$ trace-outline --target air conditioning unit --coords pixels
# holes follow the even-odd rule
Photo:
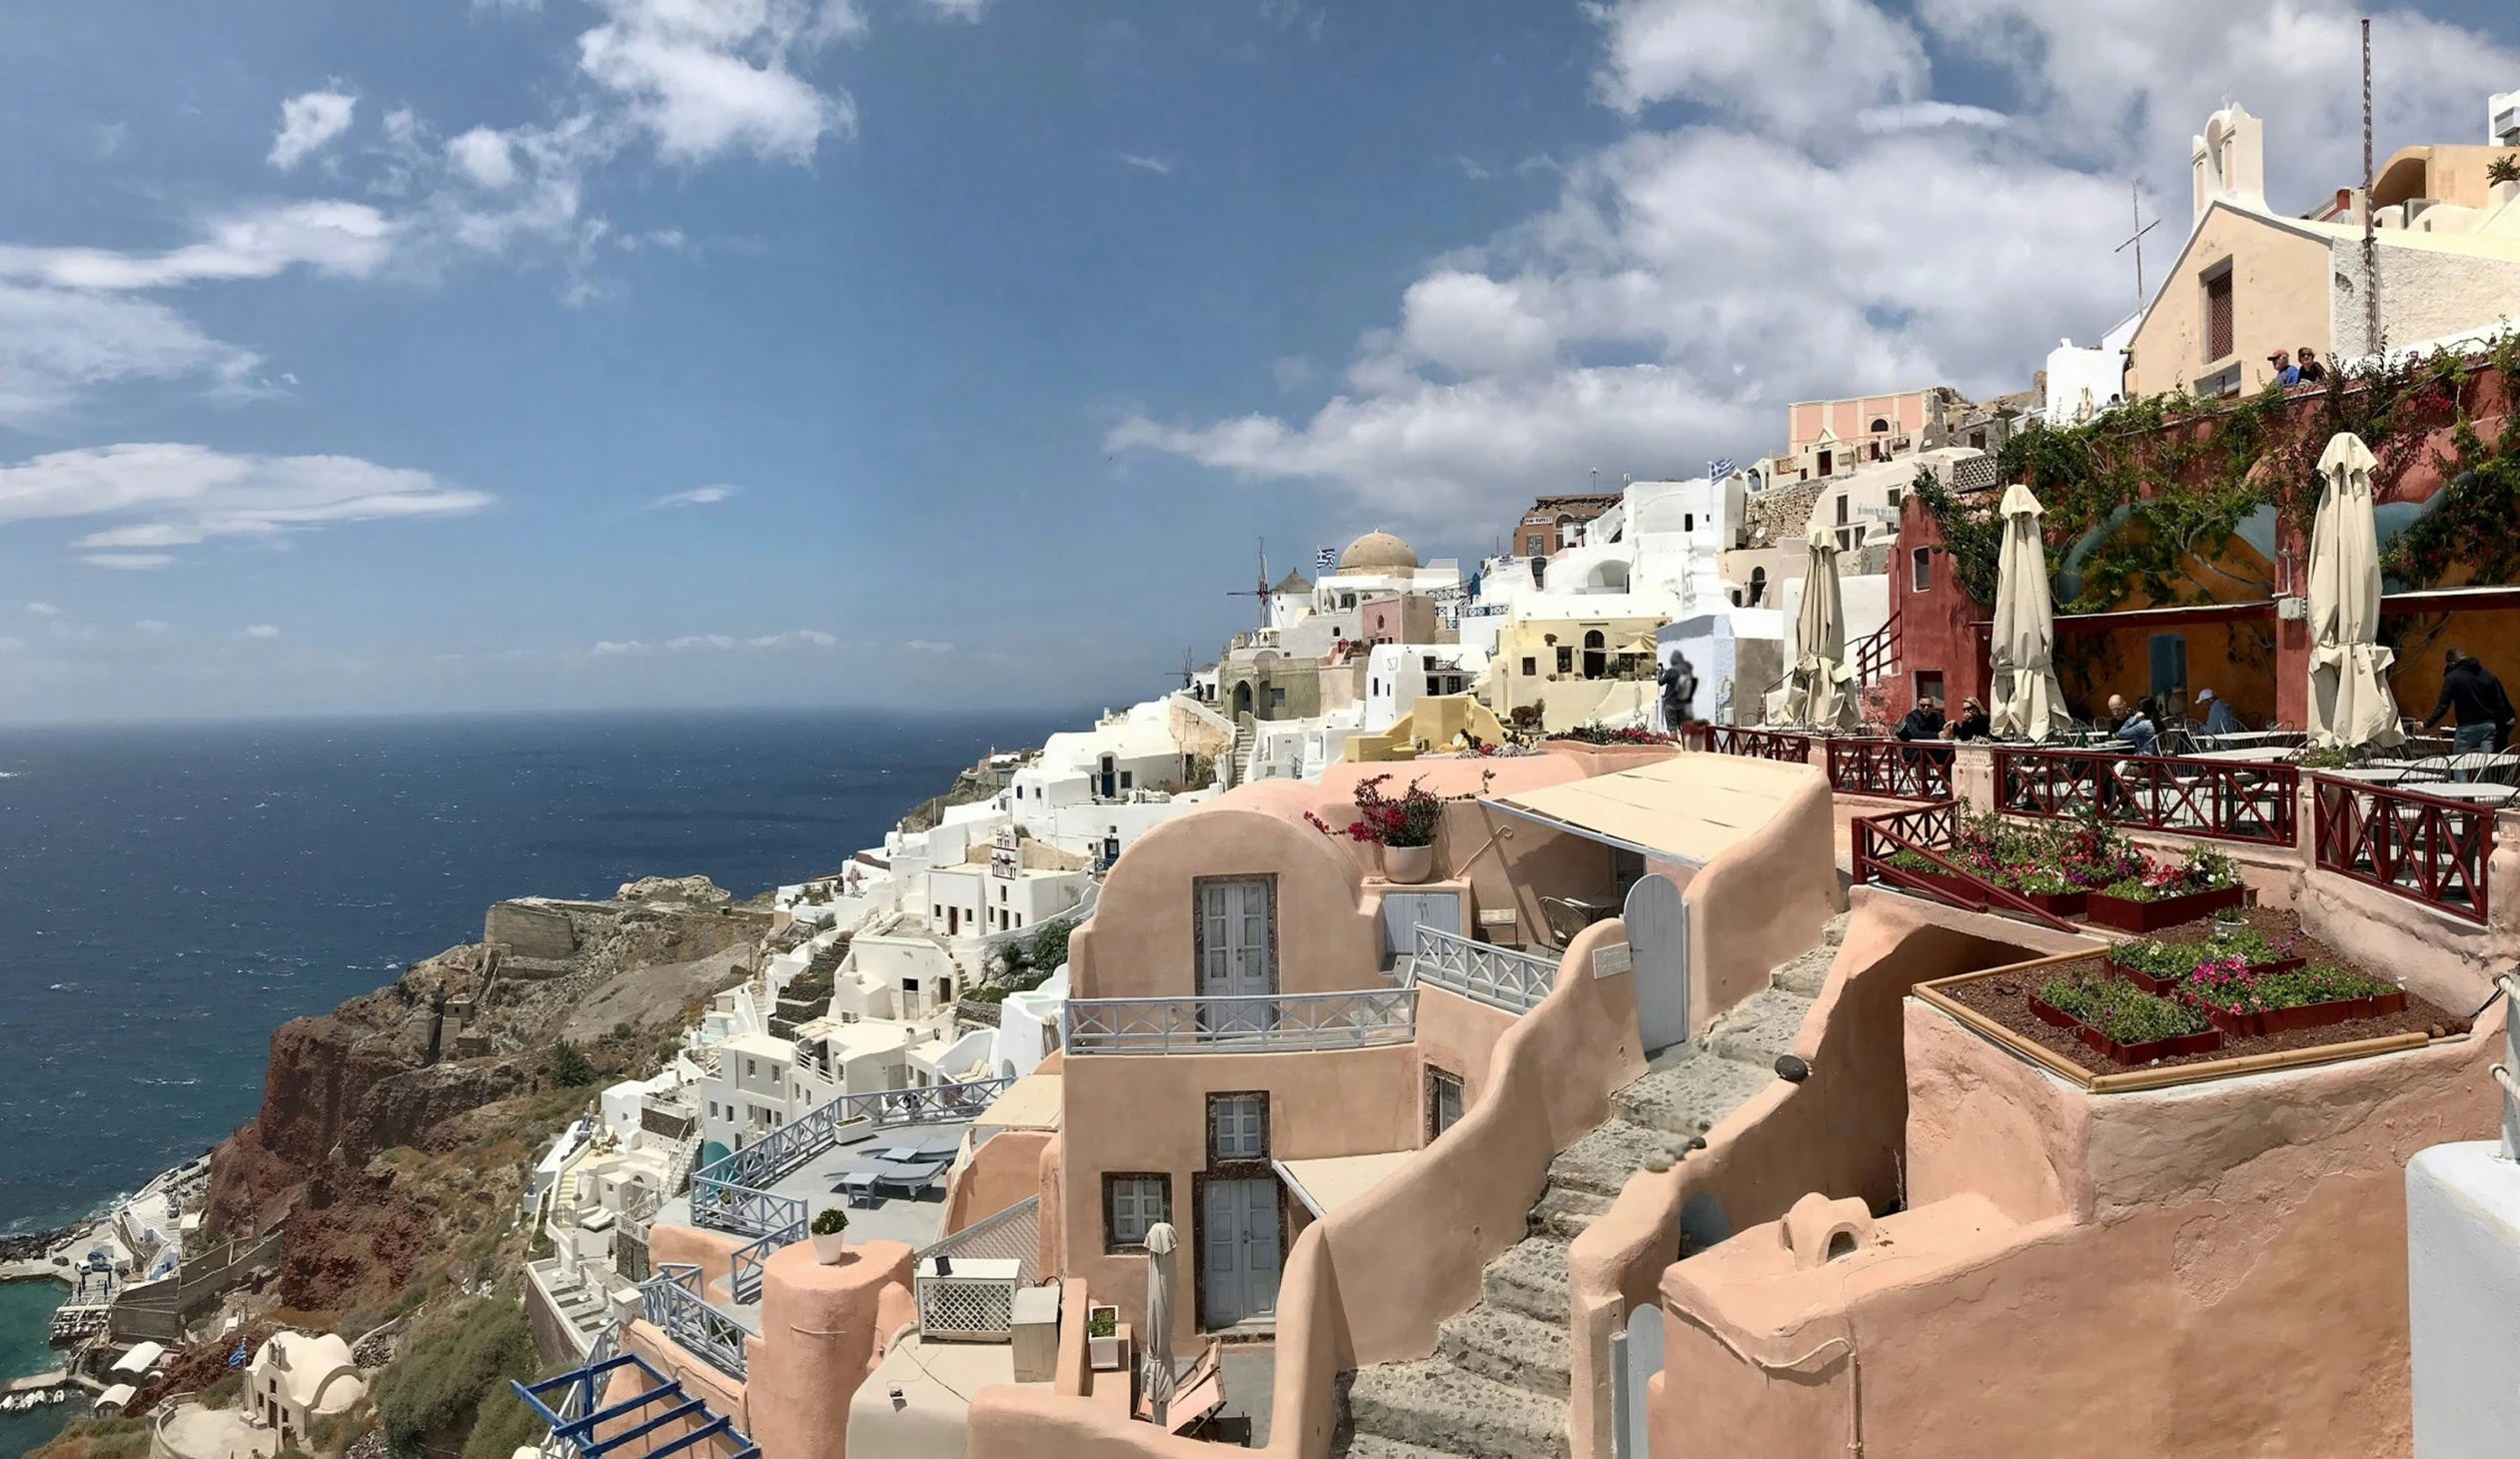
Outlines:
[[[2284,596],[2276,599],[2276,615],[2279,620],[2288,621],[2306,621],[2307,611],[2306,599],[2299,596]]]

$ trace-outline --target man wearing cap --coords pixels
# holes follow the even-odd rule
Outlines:
[[[2273,372],[2273,383],[2281,387],[2290,387],[2299,383],[2299,373],[2291,363],[2288,352],[2279,349],[2271,353],[2268,359]]]
[[[2201,731],[2208,735],[2218,735],[2241,731],[2245,728],[2226,702],[2219,698],[2211,688],[2199,690],[2195,698],[2195,703],[2207,706]]]

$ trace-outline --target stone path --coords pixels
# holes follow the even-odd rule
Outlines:
[[[1479,1303],[1440,1324],[1437,1351],[1428,1359],[1370,1366],[1349,1374],[1344,1415],[1331,1452],[1355,1459],[1538,1459],[1568,1455],[1568,1246],[1611,1202],[1647,1159],[1704,1132],[1776,1078],[1775,1061],[1787,1052],[1824,980],[1847,926],[1844,914],[1829,923],[1823,944],[1775,969],[1771,986],[1745,999],[1696,1040],[1660,1052],[1645,1076],[1615,1094],[1611,1117],[1560,1153],[1530,1214],[1527,1237],[1486,1266]]]

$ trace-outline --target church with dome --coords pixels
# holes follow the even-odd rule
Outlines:
[[[1369,616],[1381,623],[1398,616],[1431,628],[1439,605],[1461,597],[1465,577],[1457,560],[1422,561],[1406,540],[1378,529],[1353,539],[1336,557],[1334,567],[1313,580],[1289,571],[1263,593],[1264,623],[1236,637],[1216,666],[1215,703],[1229,714],[1249,714],[1257,722],[1325,720],[1324,734],[1338,735],[1357,726],[1327,722],[1361,707],[1355,689],[1363,665],[1342,660],[1342,644],[1362,650],[1379,636],[1368,629]]]

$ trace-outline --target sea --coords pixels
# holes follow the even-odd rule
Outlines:
[[[514,895],[604,896],[637,875],[705,874],[738,896],[834,870],[987,750],[1037,744],[1050,731],[1091,722],[1089,711],[1040,711],[941,717],[798,711],[337,720],[0,729],[0,1027],[7,1052],[0,1102],[0,1231],[54,1227],[94,1212],[163,1169],[203,1152],[256,1112],[273,1028],[393,980],[406,964],[479,936],[488,905]],[[42,1329],[61,1293],[52,1283],[0,1284],[0,1377],[51,1366]],[[75,1405],[0,1416],[0,1456],[41,1445]]]

